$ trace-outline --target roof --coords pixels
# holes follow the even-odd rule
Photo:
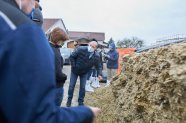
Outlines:
[[[99,32],[86,32],[74,31],[70,31],[68,32],[69,34],[69,38],[73,40],[76,40],[80,38],[86,38],[90,40],[92,39],[96,39],[98,41],[104,41],[105,39],[105,33]]]
[[[61,24],[65,32],[67,32],[67,30],[62,19],[60,18],[45,18],[43,23],[42,27],[44,31],[45,32],[46,32],[54,26],[59,22],[61,21]]]
[[[167,42],[163,42],[149,46],[143,47],[137,49],[136,52],[139,53],[147,51],[151,49],[153,49],[161,47],[166,46],[173,44],[179,43],[186,42],[186,40],[174,40]]]
[[[42,27],[44,31],[45,32],[57,22],[61,19],[44,19],[43,26]]]

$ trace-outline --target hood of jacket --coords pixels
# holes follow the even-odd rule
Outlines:
[[[110,43],[112,44],[109,44],[109,49],[114,50],[116,49],[116,47],[114,43]]]

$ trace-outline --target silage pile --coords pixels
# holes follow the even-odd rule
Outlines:
[[[98,123],[186,123],[186,43],[179,44],[175,44],[171,46],[168,46],[149,51],[145,53],[131,55],[123,59],[123,70],[122,74],[114,78],[111,86],[107,88],[99,89],[94,93],[86,95],[86,102],[88,105],[102,107],[102,113],[95,122]]]

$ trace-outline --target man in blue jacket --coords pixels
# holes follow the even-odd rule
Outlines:
[[[28,17],[30,17],[34,1],[35,0],[0,0],[0,123],[91,123],[94,116],[98,113],[99,109],[90,107],[91,108],[80,106],[82,107],[66,108],[61,108],[55,105],[55,90],[56,86],[55,81],[55,76],[54,55],[49,45],[41,28],[33,23]]]
[[[110,43],[112,44],[109,44],[109,50],[107,54],[104,54],[105,57],[107,61],[107,82],[106,86],[109,86],[110,84],[110,82],[113,76],[115,76],[118,68],[118,60],[119,56],[117,51],[116,50],[115,44],[114,43]]]
[[[69,107],[71,106],[71,102],[73,97],[73,94],[76,83],[78,76],[80,77],[80,88],[78,101],[79,105],[84,105],[85,90],[85,86],[87,78],[87,74],[92,67],[95,66],[98,72],[99,77],[101,80],[102,73],[102,69],[100,61],[100,57],[99,56],[95,51],[97,47],[97,42],[93,41],[91,42],[90,42],[88,46],[80,46],[77,48],[75,50],[71,55],[70,57],[71,63],[71,74],[69,87],[68,94],[67,107]],[[81,40],[80,38],[79,40]]]

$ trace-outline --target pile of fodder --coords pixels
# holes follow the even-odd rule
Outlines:
[[[116,105],[114,102],[115,99],[113,95],[112,91],[110,87],[106,87],[104,88],[105,87],[98,89],[97,88],[96,92],[93,93],[89,93],[86,95],[85,102],[87,105],[94,106],[101,108],[102,110],[101,114],[100,114],[96,120],[97,123],[116,123],[114,122],[118,119],[116,119],[115,110],[117,106]]]
[[[147,52],[126,57],[124,57],[123,62],[123,70],[122,74],[114,78],[114,80],[109,88],[100,89],[99,92],[95,92],[91,100],[96,100],[94,106],[101,106],[103,112],[96,122],[99,123],[103,123],[101,119],[109,119],[107,123],[111,123],[115,122],[120,123],[176,123],[182,123],[186,122],[186,43],[182,43],[151,50]],[[108,116],[112,115],[109,113],[112,112],[114,119],[114,121],[109,120],[113,118]],[[106,89],[111,90],[107,92],[109,93],[104,93]],[[91,104],[88,99],[86,103]],[[91,98],[89,94],[87,97]]]

